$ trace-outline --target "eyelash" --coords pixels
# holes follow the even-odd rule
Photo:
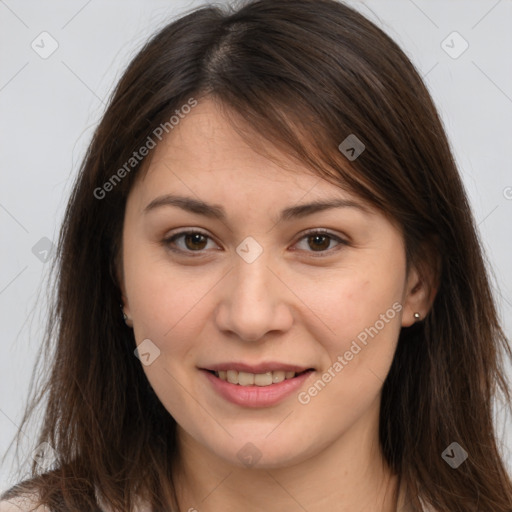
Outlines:
[[[333,248],[322,251],[304,251],[306,252],[310,252],[312,257],[319,258],[326,257],[332,255],[333,252],[338,250],[343,246],[349,246],[348,242],[327,230],[321,229],[314,229],[304,233],[299,240],[300,241],[314,235],[326,236],[339,244]],[[173,252],[186,255],[192,257],[202,257],[204,250],[195,251],[179,249],[171,246],[177,239],[186,235],[193,235],[197,234],[202,235],[211,240],[210,236],[203,232],[198,230],[189,230],[187,231],[182,231],[174,234],[164,239],[162,242],[167,248]]]

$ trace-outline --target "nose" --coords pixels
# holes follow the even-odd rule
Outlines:
[[[216,310],[215,318],[217,326],[222,332],[231,334],[244,341],[253,342],[267,338],[270,333],[284,333],[293,325],[293,317],[291,305],[289,301],[293,295],[286,285],[277,275],[276,270],[272,268],[264,252],[256,260],[250,263],[241,258],[237,258],[234,263],[235,267],[228,273],[224,280],[220,300]]]

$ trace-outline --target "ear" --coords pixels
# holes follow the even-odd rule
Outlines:
[[[439,287],[439,283],[441,264],[441,259],[436,250],[436,244],[431,242],[428,246],[424,244],[422,249],[417,253],[422,255],[421,261],[411,265],[408,274],[404,291],[402,322],[402,327],[409,327],[419,320],[423,320],[427,315],[431,308]],[[414,317],[414,313],[419,313],[420,319]]]

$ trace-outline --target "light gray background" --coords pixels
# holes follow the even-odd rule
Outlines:
[[[72,182],[93,131],[104,109],[104,102],[128,62],[148,36],[185,10],[204,2],[142,0],[134,1],[65,0],[55,1],[0,0],[0,163],[0,218],[2,246],[0,272],[1,351],[0,364],[0,455],[4,453],[19,422],[44,324],[44,288],[48,267],[31,250],[42,238],[56,239]],[[507,335],[512,338],[512,240],[510,226],[512,214],[512,73],[510,54],[512,47],[512,2],[508,0],[376,0],[363,2],[349,1],[392,36],[406,52],[421,72],[440,111],[471,201],[484,246],[495,275],[495,287]],[[30,47],[33,41],[42,46],[39,36],[45,30],[58,42],[58,49],[45,60]],[[508,465],[512,467],[512,425],[500,416],[499,428]],[[0,470],[0,491],[16,482],[9,458]],[[463,49],[464,42],[449,34],[456,30],[470,46],[457,58],[452,58],[441,45],[454,55]],[[34,447],[34,433],[27,430],[23,438],[28,450]]]

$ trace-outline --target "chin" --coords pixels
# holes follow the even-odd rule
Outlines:
[[[229,446],[225,446],[225,450],[222,452],[222,446],[216,444],[210,448],[216,455],[222,458],[228,463],[241,468],[254,469],[273,469],[293,466],[306,460],[312,456],[314,451],[314,447],[306,448],[300,438],[295,440],[289,436],[281,436],[271,440],[264,437],[258,438],[253,435],[243,437],[243,441],[238,440],[233,442],[229,442]],[[284,442],[286,438],[288,442]]]

